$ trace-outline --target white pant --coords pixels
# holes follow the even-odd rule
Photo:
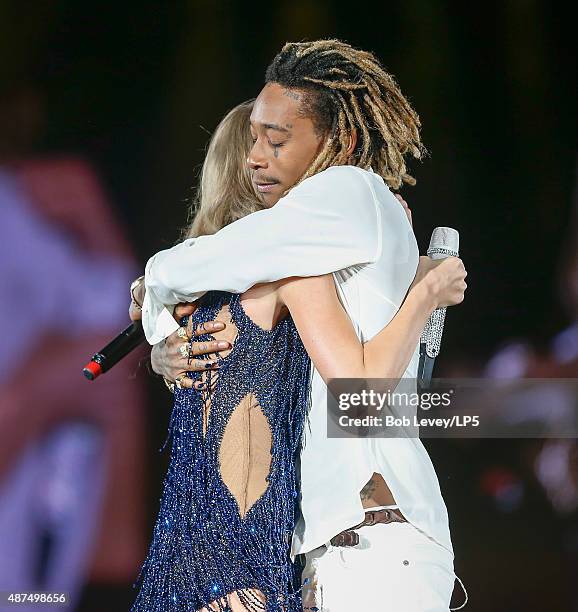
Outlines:
[[[302,582],[309,579],[303,588],[303,607],[305,611],[316,608],[323,612],[350,612],[354,610],[373,612],[448,612],[455,578],[453,567],[453,554],[431,539],[411,524],[394,522],[358,528],[359,544],[351,547],[335,547],[328,543],[306,554]]]

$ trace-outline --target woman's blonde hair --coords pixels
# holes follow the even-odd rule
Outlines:
[[[248,100],[233,108],[218,125],[210,140],[200,175],[198,186],[189,213],[187,226],[183,230],[181,240],[198,236],[212,234],[229,224],[253,212],[266,208],[253,187],[250,172],[246,161],[252,146],[249,118],[253,107],[254,100]]]

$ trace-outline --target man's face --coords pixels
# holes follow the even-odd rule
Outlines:
[[[252,172],[253,184],[267,205],[272,206],[279,200],[285,191],[292,187],[307,169],[323,145],[324,137],[316,133],[313,121],[307,117],[299,116],[304,94],[301,90],[285,88],[275,83],[270,83],[263,88],[255,102],[250,119],[252,136],[254,143],[249,155],[248,162]]]

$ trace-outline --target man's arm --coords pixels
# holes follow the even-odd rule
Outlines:
[[[370,179],[365,172],[351,166],[340,166],[331,168],[304,181],[270,209],[256,212],[227,226],[215,234],[187,240],[172,248],[158,253],[148,261],[145,272],[146,293],[143,305],[143,325],[148,341],[153,345],[172,333],[178,326],[167,306],[195,300],[211,289],[241,293],[257,283],[273,281],[293,276],[318,276],[358,264],[376,262],[381,252],[380,209],[374,195]]]

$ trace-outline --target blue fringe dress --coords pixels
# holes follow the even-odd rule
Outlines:
[[[291,318],[285,318],[269,331],[258,327],[243,310],[239,295],[222,292],[210,292],[204,296],[193,316],[194,324],[214,320],[222,307],[228,303],[231,320],[238,332],[230,353],[221,359],[218,371],[208,371],[210,394],[210,412],[205,417],[206,395],[195,389],[175,389],[174,405],[169,427],[172,449],[152,542],[135,586],[140,582],[140,590],[130,612],[167,612],[196,611],[203,608],[223,612],[232,610],[225,595],[234,591],[248,611],[301,612],[300,567],[290,560],[289,551],[299,500],[298,463],[302,434],[310,399],[310,361]],[[222,478],[219,451],[227,424],[234,410],[249,393],[256,399],[270,430],[270,465],[264,491],[246,512],[241,513],[239,504]],[[195,381],[201,380],[202,372],[188,373]],[[206,334],[195,339],[209,342],[215,338]],[[256,596],[252,588],[260,591],[266,598]]]

